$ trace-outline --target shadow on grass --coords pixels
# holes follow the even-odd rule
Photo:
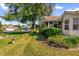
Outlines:
[[[46,39],[47,38],[43,35],[38,35],[36,40],[41,41],[45,41]]]
[[[24,34],[28,33],[30,32],[3,32],[3,34],[12,35]]]
[[[33,36],[38,36],[40,34],[37,32],[30,32],[30,35]]]
[[[43,41],[47,38],[46,37],[40,34],[38,33],[40,32],[31,32],[30,35],[32,36],[36,36],[37,38],[35,39],[39,41]]]
[[[37,37],[36,40],[41,41],[45,40],[45,36],[39,34],[39,32],[3,32],[3,34],[12,35],[19,35],[24,34],[28,34],[32,36],[36,36]]]

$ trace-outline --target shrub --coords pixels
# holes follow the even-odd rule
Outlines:
[[[75,37],[75,41],[76,39],[78,46],[79,44],[79,37]]]
[[[64,36],[60,35],[55,35],[53,36],[48,38],[48,41],[50,41],[54,40],[56,42],[61,42],[63,40]]]
[[[49,43],[50,45],[50,43],[55,45],[55,47],[67,47],[64,43],[64,39],[65,37],[61,35],[56,35],[48,38]]]
[[[30,32],[30,35],[34,36],[39,34],[37,33],[39,32],[33,31],[35,32]]]
[[[39,34],[40,33],[42,35],[43,35],[48,38],[49,37],[51,37],[53,35],[57,35],[62,34],[62,31],[58,28],[45,28],[47,29],[40,30]]]
[[[42,30],[48,27],[47,26],[45,23],[41,23],[39,29],[40,32]]]
[[[38,35],[37,40],[42,41],[46,40],[46,37],[43,35]]]
[[[69,48],[73,48],[78,46],[79,44],[79,37],[67,37],[60,35],[56,35],[48,38],[49,43],[54,44],[58,44],[59,47],[63,46],[64,47]]]
[[[58,35],[62,34],[62,33],[61,29],[57,28],[52,28],[52,34],[54,35]]]
[[[70,48],[76,47],[77,45],[77,40],[76,42],[75,38],[71,37],[67,38],[64,39],[64,44],[68,46]]]

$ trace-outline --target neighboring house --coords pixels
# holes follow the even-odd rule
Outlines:
[[[14,25],[7,25],[3,26],[4,30],[2,31],[6,32],[17,31],[18,29],[18,27]]]
[[[48,27],[54,27],[62,29],[64,35],[78,36],[79,36],[79,11],[65,11],[62,16],[45,16],[43,17],[45,25],[46,23]]]
[[[9,31],[14,31],[16,29],[12,26],[9,26],[5,28],[5,31],[11,32]]]

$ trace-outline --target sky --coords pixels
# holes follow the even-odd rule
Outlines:
[[[54,12],[53,10],[52,15],[57,16],[61,16],[64,12],[65,11],[78,11],[79,9],[79,3],[57,3],[54,7]],[[4,5],[6,4],[1,4],[0,2],[0,15],[3,15],[1,16],[5,15],[6,12],[8,12],[9,8]],[[16,22],[9,22],[11,21],[7,22],[4,20],[0,18],[0,20],[2,23],[3,24],[10,24],[15,25],[19,23]]]
[[[6,15],[4,14],[7,13],[9,9],[9,8],[4,5],[6,4],[0,3],[0,15],[2,16]],[[0,18],[0,20],[2,23],[3,24],[10,24],[15,25],[19,23],[13,21],[12,22],[8,21],[3,20],[5,19]]]
[[[65,10],[66,11],[78,11],[79,9],[79,3],[58,3],[60,4],[56,4],[54,8],[54,10],[52,14],[52,15],[59,16],[63,14]]]

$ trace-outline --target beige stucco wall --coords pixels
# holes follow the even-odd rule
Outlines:
[[[73,18],[79,18],[79,15],[71,15],[70,24],[70,35],[75,36],[79,36],[79,30],[73,30]]]
[[[65,23],[64,25],[65,20],[69,20],[70,18],[70,15],[65,14],[63,17],[62,26],[63,34],[65,35],[69,35],[70,33],[70,31],[68,30],[64,30],[64,27]],[[70,22],[71,21],[69,21],[69,22]]]
[[[79,15],[71,15],[65,14],[63,18],[63,25],[62,26],[63,30],[63,34],[73,36],[79,36],[79,30],[73,30],[73,18],[79,18]],[[69,20],[69,30],[64,30],[64,22],[65,20]]]

